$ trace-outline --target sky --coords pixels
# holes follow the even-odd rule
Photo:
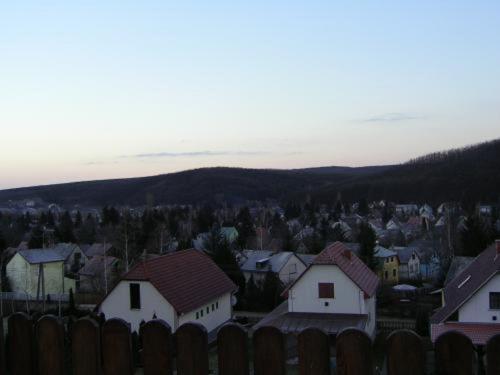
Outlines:
[[[152,175],[208,166],[231,166],[255,168],[294,168],[334,165],[355,166],[398,163],[429,152],[458,147],[500,137],[500,1],[361,1],[216,1],[160,1],[146,0],[28,1],[18,0],[0,2],[0,189],[72,181]]]

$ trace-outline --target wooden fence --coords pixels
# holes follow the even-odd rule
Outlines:
[[[2,332],[0,343],[0,373],[16,375],[59,375],[71,373],[75,375],[132,375],[140,361],[144,375],[171,375],[176,371],[178,375],[205,375],[209,373],[209,352],[206,330],[200,325],[193,323],[184,324],[173,335],[169,326],[161,320],[153,320],[142,326],[140,338],[141,344],[139,361],[133,353],[137,345],[128,324],[118,318],[99,323],[86,317],[67,324],[66,330],[60,319],[52,316],[44,316],[36,320],[23,313],[15,313],[8,320],[8,330],[5,343]],[[285,361],[286,357],[285,336],[275,327],[261,327],[254,332],[251,344],[246,331],[236,324],[228,324],[218,332],[217,343],[218,375],[250,375],[250,362],[256,375],[282,375],[286,373]],[[374,354],[371,340],[364,332],[354,329],[346,329],[336,337],[335,348],[338,375],[374,375]],[[388,375],[420,375],[426,372],[424,347],[421,338],[411,331],[397,331],[389,336],[386,343],[386,362]],[[438,338],[434,349],[437,374],[469,375],[474,373],[475,349],[468,338],[456,332],[449,332]],[[300,375],[331,375],[331,341],[321,330],[309,328],[298,335],[298,369]],[[486,348],[486,370],[488,375],[500,374],[500,334],[490,340]]]

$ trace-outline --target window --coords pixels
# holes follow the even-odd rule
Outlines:
[[[396,269],[393,269],[393,277],[396,277]]]
[[[203,308],[200,312],[201,317],[203,317],[204,313]]]
[[[388,279],[388,271],[385,271],[384,276],[385,279]]]
[[[206,308],[206,313],[209,314],[210,310],[208,306]]]
[[[319,298],[334,298],[334,283],[318,283],[318,294]]]
[[[196,319],[199,319],[199,312],[196,312]]]
[[[295,264],[290,264],[289,267],[289,274],[295,274],[297,271],[297,265]]]
[[[210,306],[212,307],[212,311],[214,311],[215,307],[215,305],[213,304]]]
[[[140,309],[141,307],[140,288],[140,284],[135,283],[131,283],[130,285],[129,283],[130,299],[130,308],[133,309]]]
[[[489,297],[490,295],[490,309],[499,310],[500,310],[500,292],[490,292]]]
[[[219,305],[217,300],[216,305],[216,309],[218,309]]]

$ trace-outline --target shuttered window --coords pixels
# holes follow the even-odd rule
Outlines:
[[[330,298],[330,299],[334,298],[334,283],[318,283],[318,294],[319,298]]]

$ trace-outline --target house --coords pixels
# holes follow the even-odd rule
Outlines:
[[[399,259],[399,276],[400,280],[416,280],[421,277],[420,262],[420,256],[418,253],[417,249],[410,247],[394,247],[393,250],[395,250]]]
[[[376,293],[379,282],[378,277],[346,246],[338,241],[324,249],[314,260],[300,277],[285,290],[283,295],[288,299],[270,313],[254,327],[255,329],[261,326],[270,325],[278,328],[286,334],[297,334],[306,328],[312,327],[321,329],[328,334],[334,336],[343,329],[349,327],[355,327],[363,330],[373,337],[375,333],[376,324]]]
[[[247,282],[252,275],[255,283],[262,283],[268,270],[276,273],[283,284],[287,285],[295,280],[306,268],[306,264],[301,257],[292,252],[277,252],[266,250],[244,250],[240,255],[239,260],[240,268]]]
[[[110,256],[94,255],[78,272],[77,287],[77,291],[81,293],[99,293],[97,294],[105,293],[115,285],[119,276],[121,269],[121,261],[117,258]]]
[[[395,251],[387,249],[379,245],[375,247],[374,255],[376,259],[378,264],[378,268],[377,272],[379,277],[386,283],[393,284],[399,283],[399,271],[400,261],[398,255]]]
[[[487,248],[470,263],[462,272],[446,285],[442,292],[442,306],[431,318],[431,338],[434,342],[441,334],[451,330],[460,332],[469,337],[474,345],[484,345],[490,337],[500,333],[500,239],[496,243]]]
[[[11,291],[19,293],[24,293],[32,297],[44,294],[62,294],[69,293],[70,288],[75,292],[75,280],[66,276],[65,255],[53,248],[51,249],[43,249],[21,250],[16,253],[7,264],[6,269],[6,275],[10,283]]]
[[[238,288],[215,263],[205,253],[193,249],[189,249],[161,256],[136,264],[129,272],[124,275],[118,283],[108,294],[98,306],[98,311],[104,313],[107,318],[121,318],[130,323],[133,331],[138,331],[141,322],[150,320],[155,317],[166,321],[174,331],[183,324],[189,322],[196,322],[205,326],[211,338],[218,327],[230,320],[232,316],[233,294]]]
[[[234,243],[238,237],[238,231],[233,227],[221,227],[220,230],[220,235],[230,244]],[[199,251],[205,250],[205,243],[210,237],[210,232],[203,232],[199,233],[195,239],[193,239],[193,247]]]
[[[64,259],[65,267],[65,272],[74,274],[78,272],[86,263],[89,259],[78,245],[71,243],[58,243],[53,249],[57,252],[59,252]]]
[[[395,208],[395,212],[400,215],[411,215],[418,214],[419,212],[418,206],[415,204],[397,204]]]

